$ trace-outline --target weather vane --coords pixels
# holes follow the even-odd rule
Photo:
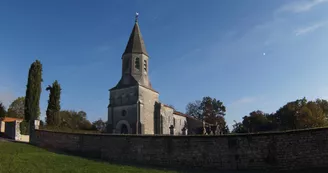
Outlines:
[[[135,18],[135,22],[139,21],[138,20],[139,13],[137,12],[136,11]]]

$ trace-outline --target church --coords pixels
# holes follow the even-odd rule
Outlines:
[[[122,55],[122,69],[121,78],[117,84],[109,90],[110,92],[108,111],[107,132],[117,134],[159,134],[182,135],[199,134],[203,126],[203,122],[194,118],[177,111],[173,108],[164,104],[159,101],[159,92],[152,87],[148,74],[150,66],[149,65],[149,58],[144,41],[141,34],[138,22],[137,15],[134,25],[124,52]]]

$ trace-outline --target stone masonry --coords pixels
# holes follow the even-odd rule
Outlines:
[[[195,129],[202,127],[202,123],[190,123],[187,127],[187,117],[192,121],[196,121],[181,113],[177,113],[177,111],[172,108],[160,103],[159,98],[159,93],[153,89],[148,75],[150,67],[149,62],[149,57],[139,27],[138,21],[136,20],[124,52],[121,58],[122,60],[122,71],[120,80],[114,87],[109,90],[110,92],[108,110],[108,117],[107,132],[117,134],[161,134],[184,135],[190,134],[187,132],[196,132],[188,129],[188,128]]]
[[[328,167],[328,128],[315,129],[285,132],[239,135],[205,136],[184,136],[124,135],[111,135],[79,134],[55,132],[36,130],[35,133],[36,137],[30,142],[38,146],[69,152],[110,161],[117,161],[125,163],[129,162],[156,165],[168,167],[184,167],[188,168],[193,167],[218,169],[221,170],[231,170],[258,169],[283,170],[322,167]]]

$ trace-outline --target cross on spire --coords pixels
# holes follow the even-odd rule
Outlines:
[[[138,22],[138,18],[139,14],[140,13],[136,12],[135,17],[135,22]]]

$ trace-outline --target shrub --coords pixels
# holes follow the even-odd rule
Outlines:
[[[29,122],[24,121],[20,123],[20,130],[21,134],[25,135],[29,135]]]

